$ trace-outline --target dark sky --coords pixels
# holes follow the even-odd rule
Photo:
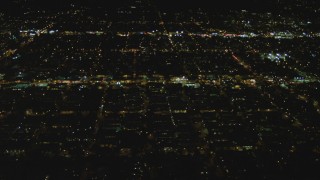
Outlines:
[[[156,0],[158,5],[164,8],[179,8],[177,9],[184,8],[192,8],[199,7],[209,9],[221,9],[219,8],[226,9],[251,9],[255,8],[259,9],[263,8],[270,7],[272,8],[272,4],[273,6],[277,0]]]
[[[247,9],[251,10],[270,9],[276,9],[278,0],[150,0],[156,2],[157,6],[162,9],[174,10],[185,9],[196,8],[217,9]],[[120,7],[126,4],[131,1],[136,1],[134,0],[0,0],[0,7],[5,8],[8,6],[5,4],[11,4],[11,7],[17,5],[17,3],[11,3],[17,1],[29,1],[28,5],[33,7],[48,8],[62,8],[72,3],[79,4],[83,4],[95,7],[98,6],[102,6],[107,8],[111,8]],[[289,2],[294,3],[299,0],[280,0],[281,1],[285,1]],[[301,0],[299,1],[319,1],[317,0]]]
[[[212,7],[212,4],[211,6],[212,3],[214,7],[222,7],[226,8],[238,6],[244,6],[242,7],[249,6],[267,4],[269,4],[265,2],[275,1],[277,0],[150,0],[155,2],[162,7],[166,7],[168,8],[175,7],[179,8],[179,7],[183,8],[184,7]],[[27,0],[26,1],[33,2],[33,4],[39,4],[43,5],[47,4],[51,6],[52,5],[61,5],[66,4],[72,2],[81,3],[92,4],[90,5],[98,4],[102,4],[105,6],[117,6],[125,3],[129,1],[135,1],[133,0]],[[1,0],[0,3],[4,4],[8,2],[21,1],[25,1],[25,0]],[[258,2],[260,3],[255,3]]]

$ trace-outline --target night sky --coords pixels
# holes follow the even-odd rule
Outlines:
[[[218,0],[153,0],[159,8],[170,10],[198,8],[215,9],[258,9],[256,10],[264,9],[275,8],[277,0]],[[33,7],[48,8],[63,8],[71,3],[87,5],[92,6],[102,6],[108,8],[120,7],[133,0],[123,0],[109,1],[103,0],[51,0],[26,0],[28,5]],[[2,7],[8,6],[13,7],[18,6],[16,2],[21,1],[26,1],[24,0],[1,0]]]

